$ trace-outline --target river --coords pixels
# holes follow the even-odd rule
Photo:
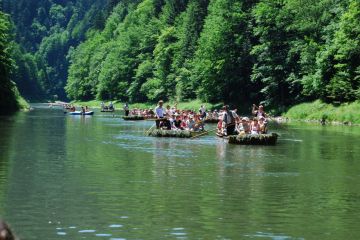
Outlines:
[[[144,132],[154,124],[147,121],[131,122],[123,121],[118,115],[96,112],[94,116],[66,116],[61,110],[51,109],[37,105],[33,111],[0,118],[0,216],[8,222],[21,239],[46,240],[75,239],[247,239],[360,239],[360,168],[360,128],[345,126],[323,126],[299,124],[272,126],[272,130],[281,134],[277,146],[244,146],[230,145],[211,134],[197,139],[162,139],[145,137]]]

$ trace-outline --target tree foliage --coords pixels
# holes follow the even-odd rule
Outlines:
[[[49,95],[58,94],[62,97],[64,85],[68,98],[81,100],[98,99],[117,99],[135,102],[154,101],[160,99],[180,101],[198,98],[210,102],[227,102],[237,104],[246,104],[256,101],[280,109],[301,102],[320,98],[328,102],[348,102],[360,99],[360,35],[360,3],[356,0],[255,0],[117,0],[97,1],[76,0],[64,1],[42,0],[4,0],[4,8],[11,14],[16,27],[16,34],[20,47],[16,48],[19,73],[16,78],[23,92],[37,84],[41,86],[31,90],[42,89]]]
[[[8,113],[18,109],[18,104],[16,100],[15,92],[16,88],[15,84],[10,80],[10,75],[13,68],[13,60],[11,56],[11,49],[10,42],[11,38],[9,32],[10,34],[10,23],[7,16],[2,12],[0,10],[0,114]]]

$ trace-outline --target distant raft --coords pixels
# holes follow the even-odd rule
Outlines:
[[[233,135],[228,137],[229,143],[229,144],[246,145],[275,145],[277,141],[278,137],[278,134],[274,133],[269,133],[271,134],[255,134]]]
[[[207,131],[197,131],[179,130],[166,130],[158,129],[154,129],[147,133],[148,136],[157,137],[161,137],[180,138],[191,138],[202,135],[201,136],[208,134],[207,133]]]
[[[111,109],[101,109],[101,112],[113,112],[116,110],[113,108]]]
[[[135,116],[123,116],[122,118],[127,121],[133,121],[144,120],[146,119],[142,116],[138,116],[134,115]]]
[[[75,111],[73,112],[69,112],[69,115],[92,115],[95,113],[92,111],[85,112],[79,111]]]

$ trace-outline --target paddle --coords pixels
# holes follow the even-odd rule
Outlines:
[[[205,131],[202,133],[194,136],[189,139],[193,139],[207,134],[216,130],[218,129],[216,128],[214,129],[209,131]]]
[[[148,135],[148,133],[156,126],[156,122],[155,125],[154,123],[150,129],[146,131],[146,135]]]
[[[202,136],[209,133],[217,130],[219,128],[217,128],[207,131],[205,131],[205,132],[194,136],[189,139],[191,139],[196,138],[200,136]],[[235,123],[231,124],[227,125],[227,126],[231,126],[237,124]]]

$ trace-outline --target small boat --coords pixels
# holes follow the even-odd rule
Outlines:
[[[216,135],[221,138],[226,139],[228,140],[229,144],[246,145],[275,145],[277,141],[278,137],[278,134],[274,133],[264,134],[250,134],[236,135],[224,136],[220,134],[217,133]]]
[[[92,111],[84,112],[80,111],[77,111],[73,112],[69,112],[69,115],[92,115],[95,113]]]
[[[147,133],[148,136],[157,137],[162,137],[181,138],[191,138],[195,137],[199,135],[200,136],[206,135],[209,132],[205,131],[198,131],[180,130],[166,130],[158,129],[154,129]]]

